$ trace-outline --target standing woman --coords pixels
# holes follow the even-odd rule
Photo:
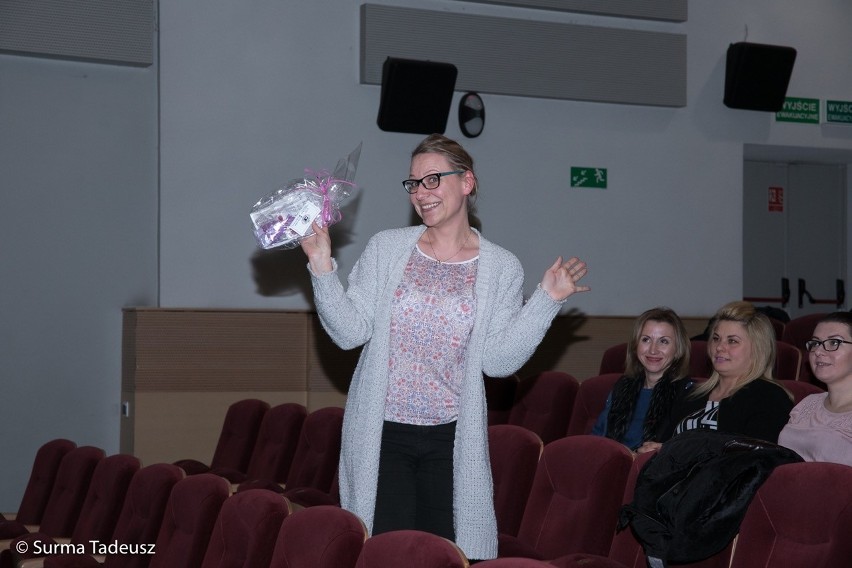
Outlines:
[[[675,312],[666,307],[658,307],[646,311],[635,320],[631,337],[628,343],[625,374],[616,382],[606,400],[606,404],[591,433],[615,439],[634,451],[645,442],[652,439],[661,423],[668,417],[682,380],[688,374],[690,346],[688,335],[681,320]]]
[[[301,242],[308,257],[318,315],[330,338],[344,350],[364,346],[347,396],[339,474],[341,506],[361,516],[372,534],[399,529],[420,529],[454,540],[471,560],[493,558],[497,553],[497,530],[493,504],[483,374],[500,377],[516,372],[534,352],[566,298],[589,288],[576,283],[588,272],[582,260],[558,258],[545,272],[534,294],[524,303],[522,266],[513,254],[487,240],[469,225],[470,201],[478,189],[471,156],[456,142],[436,133],[423,140],[412,153],[409,176],[402,184],[423,225],[382,231],[372,237],[349,276],[346,290],[339,279],[327,228],[313,227],[317,234]]]
[[[656,442],[647,442],[637,451],[642,452],[657,449],[672,436],[688,430],[704,428],[726,432],[776,443],[781,430],[786,423],[793,405],[791,396],[772,376],[776,350],[774,329],[767,316],[757,311],[751,303],[739,301],[724,305],[711,319],[708,350],[714,370],[709,379],[701,384],[688,381],[676,400],[668,421],[661,428]]]
[[[779,435],[779,443],[799,453],[805,461],[833,462],[852,466],[852,312],[834,312],[821,320],[815,328],[813,336],[805,345],[814,376],[826,385],[828,392],[806,396],[791,412],[789,421]]]

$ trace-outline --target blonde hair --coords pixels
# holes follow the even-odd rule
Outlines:
[[[674,340],[676,351],[669,368],[672,375],[676,379],[684,377],[689,373],[690,357],[690,341],[684,325],[678,315],[668,307],[655,307],[644,312],[634,321],[632,334],[628,344],[625,368],[625,374],[633,377],[644,376],[644,368],[641,364],[636,353],[644,326],[648,321],[652,321],[670,324],[674,330]]]
[[[768,317],[762,313],[757,311],[751,303],[743,301],[735,301],[727,304],[718,310],[710,322],[709,329],[710,338],[715,333],[720,322],[727,321],[738,323],[742,325],[750,341],[752,350],[750,364],[745,374],[730,392],[729,396],[748,384],[756,380],[765,380],[777,385],[790,395],[788,391],[772,377],[772,373],[776,356],[776,343],[774,329]],[[714,369],[708,380],[695,388],[692,394],[697,397],[712,391],[720,382],[720,374]]]

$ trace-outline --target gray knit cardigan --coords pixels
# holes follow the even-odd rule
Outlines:
[[[512,253],[480,237],[480,251],[475,289],[476,315],[469,344],[460,400],[454,451],[454,523],[457,543],[470,559],[485,559],[497,556],[497,530],[493,502],[493,488],[488,451],[487,416],[483,376],[504,377],[516,372],[533,354],[560,308],[561,302],[554,301],[539,286],[525,304],[523,300],[523,268]],[[339,479],[342,506],[360,516],[371,531],[375,506],[380,446],[387,386],[392,298],[414,246],[425,229],[423,225],[383,231],[373,236],[349,275],[347,290],[340,281],[335,261],[331,272],[312,276],[316,307],[320,321],[334,343],[343,349],[363,347],[349,390],[345,409]]]

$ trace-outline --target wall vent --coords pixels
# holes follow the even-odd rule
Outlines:
[[[688,9],[686,0],[668,0],[664,1],[654,0],[463,0],[474,2],[497,5],[506,5],[538,9],[629,18],[677,22],[687,22]]]
[[[153,47],[155,23],[154,0],[1,0],[0,5],[0,52],[33,56],[135,66],[150,66],[153,61]]]
[[[361,59],[360,80],[362,84],[381,84],[383,63],[387,57],[427,60],[454,64],[459,69],[455,90],[507,95],[669,107],[686,106],[686,35],[680,34],[536,21],[368,4],[361,7]]]

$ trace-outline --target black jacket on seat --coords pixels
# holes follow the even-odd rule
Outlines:
[[[686,431],[671,439],[645,464],[637,479],[633,501],[622,507],[619,522],[619,531],[629,524],[644,549],[650,566],[666,566],[666,562],[679,563],[697,562],[714,555],[726,547],[736,534],[749,504],[758,488],[776,467],[783,464],[804,461],[792,450],[765,441],[706,429]]]

